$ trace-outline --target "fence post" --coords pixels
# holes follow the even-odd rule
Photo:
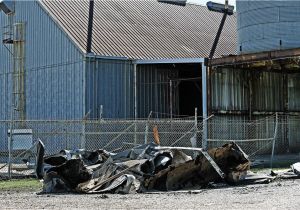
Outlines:
[[[135,119],[134,126],[134,148],[137,144],[137,119]]]
[[[170,99],[169,98],[170,101],[170,118],[172,122],[173,114],[173,103],[172,88],[172,80],[170,80],[169,83],[169,87],[170,91],[169,89]]]
[[[100,122],[103,118],[103,105],[100,105],[100,109],[99,118]]]
[[[148,118],[146,124],[145,131],[144,144],[147,144],[148,142],[148,132],[149,128],[150,118],[152,114],[152,112],[151,110],[148,116]]]
[[[85,118],[82,122],[82,124],[81,129],[82,127],[81,136],[81,149],[85,149],[85,126],[86,128],[85,123]]]
[[[275,128],[273,139],[272,149],[271,160],[270,167],[272,170],[273,164],[274,153],[275,147],[275,143],[277,135],[278,129],[278,114],[276,111]]]
[[[11,162],[12,158],[12,149],[13,133],[13,129],[12,122],[10,128],[9,132],[8,145],[8,153],[9,151],[8,156],[8,175],[9,179],[11,179],[11,175],[12,161]]]
[[[195,134],[194,134],[196,139],[197,139],[197,133],[198,129],[197,120],[197,108],[195,108],[195,112],[194,121],[195,125],[194,123],[195,129],[194,133],[195,132]]]
[[[81,148],[83,149],[87,149],[85,148],[86,146],[86,136],[85,132],[86,128],[86,120],[87,120],[89,115],[90,115],[91,110],[89,110],[87,114],[83,117],[82,123],[81,138]]]
[[[190,139],[192,146],[192,147],[196,148],[198,147],[197,136],[198,129],[197,125],[198,127],[197,122],[197,108],[195,108],[194,124],[194,134],[192,138]],[[195,158],[199,153],[198,151],[194,151],[193,154]]]
[[[202,63],[202,103],[203,121],[203,126],[202,131],[203,129],[202,136],[202,148],[205,152],[207,149],[207,140],[208,136],[207,123],[207,114],[208,116],[207,109],[207,69],[204,63]]]

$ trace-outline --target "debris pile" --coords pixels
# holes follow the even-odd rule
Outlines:
[[[198,187],[204,187],[213,182],[225,181],[231,183],[236,183],[245,178],[250,165],[247,155],[243,152],[239,146],[234,143],[230,143],[218,148],[211,149],[206,152],[199,148],[176,148],[162,147],[155,143],[141,145],[129,150],[118,153],[111,153],[104,150],[89,151],[81,150],[72,151],[64,150],[55,155],[48,156],[44,157],[44,152],[43,145],[40,144],[39,149],[37,173],[38,178],[43,178],[43,191],[47,193],[54,192],[104,193],[127,193],[144,192],[157,190],[164,191],[187,189]],[[183,151],[190,150],[194,151],[194,157],[189,156]]]

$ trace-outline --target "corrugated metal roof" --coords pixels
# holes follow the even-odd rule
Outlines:
[[[95,54],[105,56],[122,56],[134,59],[185,58],[208,57],[213,41],[220,23],[222,14],[208,11],[206,7],[198,5],[189,4],[184,7],[160,3],[155,0],[99,0],[95,2],[93,35],[92,50]],[[75,43],[85,52],[87,35],[88,15],[88,8],[89,4],[87,0],[73,1],[63,1],[43,0],[41,4],[53,18],[66,32]],[[215,57],[231,54],[236,54],[236,16],[229,16],[224,27]]]

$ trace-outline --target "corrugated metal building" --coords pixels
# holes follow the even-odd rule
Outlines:
[[[238,51],[239,55],[227,56],[220,58],[216,58],[210,61],[210,79],[211,97],[208,98],[211,102],[208,108],[209,112],[219,116],[220,121],[227,122],[232,119],[240,121],[262,119],[275,114],[275,112],[281,114],[280,117],[276,142],[276,152],[299,152],[300,146],[299,129],[300,123],[299,82],[299,59],[300,55],[299,44],[299,15],[300,1],[269,1],[247,0],[237,0],[237,13]],[[223,134],[223,130],[218,130],[216,127],[214,135]],[[258,132],[255,138],[262,139],[263,132]],[[239,139],[239,131],[230,138]]]
[[[173,114],[189,114],[194,112],[194,107],[201,109],[201,69],[203,65],[203,58],[208,56],[222,14],[209,12],[206,7],[189,4],[184,7],[159,3],[154,0],[95,1],[95,7],[92,48],[93,55],[87,55],[85,50],[87,33],[88,17],[88,1],[14,1],[14,13],[8,14],[0,11],[1,40],[6,41],[0,47],[0,119],[10,119],[13,97],[21,114],[16,118],[23,119],[82,119],[88,112],[90,118],[97,118],[100,113],[100,106],[103,105],[103,116],[107,118],[123,118],[146,117],[150,111],[169,113],[171,108]],[[236,33],[235,29],[236,21],[234,16],[228,18],[215,56],[235,54]],[[199,78],[192,81],[182,78]],[[172,79],[173,89],[168,84]],[[170,101],[170,93],[173,97],[173,102]],[[17,38],[19,33],[24,38]],[[200,100],[192,100],[198,96]],[[191,103],[182,103],[183,100]]]

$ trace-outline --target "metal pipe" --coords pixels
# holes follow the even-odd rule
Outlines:
[[[209,59],[212,59],[214,55],[219,39],[223,28],[227,17],[227,13],[224,13],[219,27],[215,38],[214,41],[214,42],[209,55]]]
[[[137,107],[137,64],[135,64],[133,65],[134,77],[134,117],[136,120],[138,116]]]
[[[208,135],[207,128],[207,93],[207,71],[206,67],[203,62],[202,65],[202,99],[202,103],[203,127],[202,143],[202,147],[205,152],[207,149],[207,139]]]
[[[173,99],[172,94],[173,96],[172,91],[172,80],[169,81],[170,95],[170,117],[172,121],[173,115]]]
[[[88,27],[87,42],[86,51],[87,55],[89,53],[91,53],[92,41],[92,36],[93,24],[94,8],[94,0],[90,0],[89,3],[89,12]]]
[[[275,122],[275,129],[273,138],[272,147],[271,160],[270,167],[272,171],[273,168],[273,163],[274,155],[275,145],[278,129],[278,113],[276,113]]]

